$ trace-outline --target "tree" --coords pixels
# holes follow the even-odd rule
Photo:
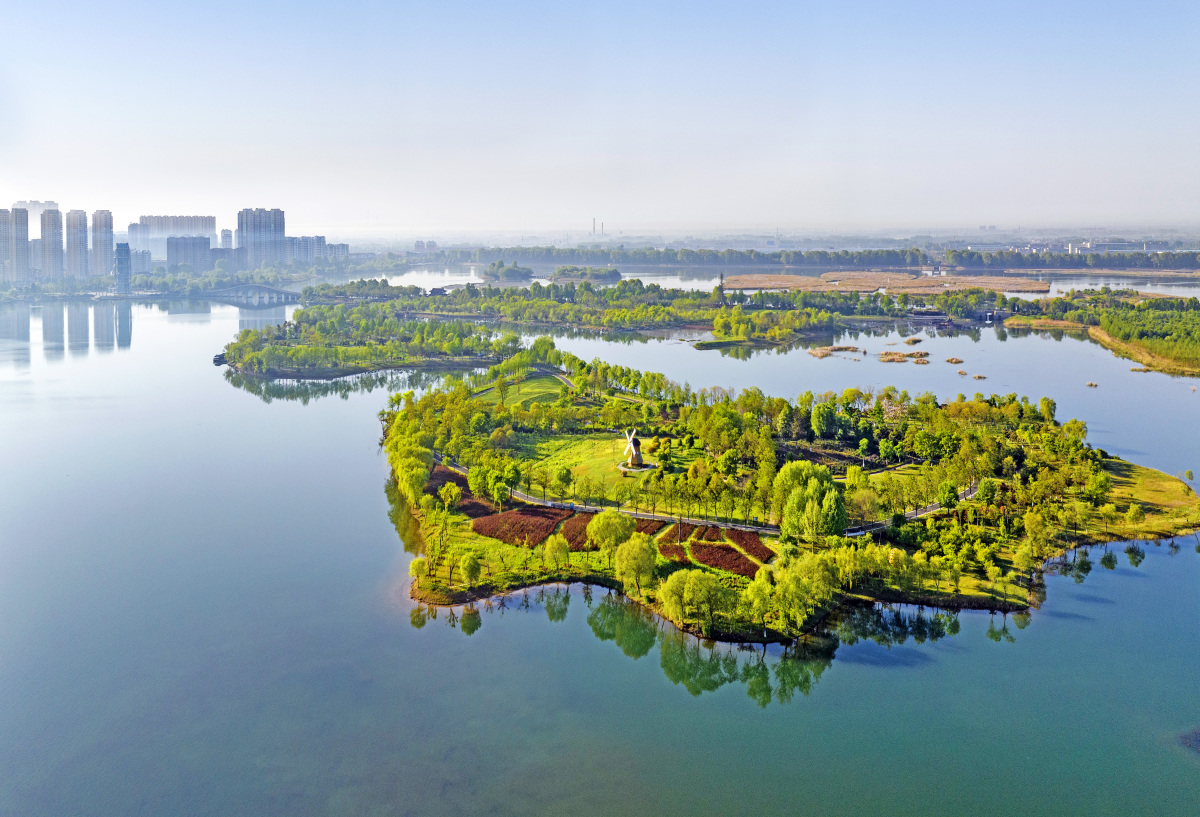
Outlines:
[[[409,567],[409,575],[414,578],[416,587],[420,588],[420,579],[424,576],[428,574],[429,566],[428,560],[422,556],[418,556],[411,561]]]
[[[655,545],[647,534],[634,532],[628,539],[617,547],[615,557],[615,574],[627,587],[630,582],[634,583],[640,596],[642,592],[641,583],[650,581],[653,577],[657,552]]]
[[[975,496],[975,499],[985,506],[994,504],[997,496],[997,483],[995,479],[989,478],[985,478],[980,483]]]
[[[774,598],[774,588],[770,580],[771,568],[761,567],[757,572],[755,578],[743,591],[743,603],[753,620],[763,623],[767,614],[772,610]]]
[[[1035,561],[1032,548],[1027,544],[1018,548],[1014,556],[1013,563],[1016,568],[1024,575],[1028,578],[1032,572],[1035,565]]]
[[[1110,525],[1116,521],[1119,515],[1116,505],[1108,502],[1100,507],[1098,513],[1105,526],[1105,531],[1106,537]]]
[[[1145,520],[1145,511],[1139,503],[1131,503],[1125,515],[1125,521],[1129,524],[1137,524]]]
[[[668,619],[682,624],[686,622],[685,592],[687,587],[689,574],[700,571],[682,569],[674,572],[663,582],[658,591],[658,598],[664,614]]]
[[[1045,520],[1041,514],[1031,509],[1024,514],[1023,521],[1027,541],[1035,558],[1041,558],[1048,543],[1048,530]]]
[[[462,492],[460,487],[456,484],[452,482],[446,482],[438,491],[438,496],[442,501],[445,510],[449,511],[456,508],[461,498]]]
[[[1097,472],[1090,477],[1086,486],[1081,492],[1081,496],[1094,506],[1098,506],[1106,502],[1111,494],[1112,488],[1112,482],[1108,475],[1102,472]]]
[[[712,573],[701,570],[691,570],[687,580],[684,593],[684,604],[693,608],[698,612],[706,614],[708,621],[706,632],[711,633],[716,613],[725,611],[729,602],[729,592]]]
[[[544,550],[545,556],[551,560],[557,569],[559,566],[560,562],[569,562],[570,552],[570,545],[566,538],[560,534],[552,534],[545,543]]]
[[[482,568],[478,555],[472,551],[463,555],[460,561],[459,566],[468,588],[474,586],[479,579]]]
[[[870,443],[869,439],[863,438],[859,440],[857,451],[862,461],[864,468],[865,466],[865,458],[869,455]]]
[[[837,426],[836,410],[832,402],[821,402],[812,407],[810,423],[815,435],[822,438],[831,438],[835,433]]]
[[[951,480],[944,480],[939,485],[937,489],[936,500],[941,507],[950,510],[954,509],[958,503],[958,493],[957,486]]]
[[[495,389],[499,397],[499,405],[503,407],[510,389],[508,380],[502,375],[495,380]]]
[[[994,563],[986,565],[986,573],[991,585],[991,590],[994,594],[996,583],[1002,574],[1001,568]]]
[[[836,490],[831,490],[826,492],[821,504],[821,532],[825,535],[841,536],[845,531],[848,520],[844,499],[841,493]]]
[[[587,531],[588,539],[600,549],[607,557],[611,563],[613,554],[619,545],[628,540],[635,531],[636,523],[634,519],[613,509],[606,509],[595,516],[587,525]]]
[[[1039,412],[1045,422],[1050,423],[1054,422],[1056,410],[1056,405],[1055,401],[1048,397],[1042,397],[1039,402]]]

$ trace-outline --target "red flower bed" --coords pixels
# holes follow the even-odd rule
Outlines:
[[[470,518],[475,519],[495,514],[498,509],[492,502],[477,497],[469,490],[467,477],[440,464],[435,466],[424,489],[424,493],[437,497],[437,491],[447,483],[455,483],[461,490],[461,497],[456,510]]]
[[[696,529],[696,526],[689,523],[680,523],[671,527],[663,537],[664,540],[673,542],[678,541],[684,541],[690,538]]]
[[[571,551],[584,551],[588,549],[588,543],[586,529],[588,524],[594,518],[595,514],[589,513],[577,513],[564,522],[560,533],[569,541]]]
[[[553,533],[555,528],[572,513],[567,510],[537,506],[522,506],[512,510],[475,519],[472,524],[472,530],[477,534],[497,539],[513,545],[523,545],[527,542],[531,546],[541,543]]]
[[[723,570],[750,578],[754,577],[759,567],[741,553],[726,545],[693,544],[691,548],[692,556],[698,563]]]
[[[675,544],[660,544],[659,549],[664,558],[673,561],[681,563],[689,563],[689,558],[686,550],[683,546]]]
[[[712,542],[720,541],[721,537],[721,528],[714,526],[706,526],[697,537]]]
[[[657,533],[664,527],[666,523],[660,520],[650,519],[637,519],[636,532],[642,533],[653,536]]]
[[[773,551],[762,543],[758,532],[732,529],[725,529],[726,538],[734,543],[751,556],[765,563],[776,555]]]

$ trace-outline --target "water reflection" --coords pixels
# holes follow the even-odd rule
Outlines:
[[[5,355],[17,368],[27,368],[30,363],[30,325],[31,319],[29,306],[23,302],[12,304],[0,304],[0,340],[12,341]]]
[[[80,302],[68,302],[66,306],[68,337],[68,348],[72,356],[86,356],[90,346],[89,315],[90,310],[89,304]]]
[[[116,309],[117,319],[117,345],[119,349],[127,349],[131,347],[132,329],[132,305],[127,301],[118,302]]]
[[[58,301],[41,305],[41,315],[43,354],[47,361],[54,361],[61,360],[64,355],[64,347],[65,329],[63,304]]]
[[[238,326],[239,332],[248,329],[259,330],[282,324],[287,320],[287,306],[283,305],[261,308],[238,307]]]
[[[116,305],[111,302],[101,302],[94,305],[93,310],[93,333],[94,347],[97,352],[110,352],[114,349],[116,341]]]
[[[298,401],[306,405],[312,400],[335,395],[344,400],[357,393],[369,393],[378,389],[390,392],[413,390],[419,394],[441,383],[447,373],[421,370],[398,370],[365,373],[331,380],[294,380],[272,379],[247,376],[233,369],[226,369],[224,373],[225,380],[231,385],[255,395],[268,404],[275,400]]]

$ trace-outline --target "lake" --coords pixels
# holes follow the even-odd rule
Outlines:
[[[386,491],[378,414],[389,389],[429,385],[418,375],[295,391],[236,389],[210,359],[241,328],[281,321],[292,308],[264,312],[205,304],[0,305],[0,815],[718,814],[1193,814],[1200,799],[1200,756],[1180,739],[1200,726],[1200,539],[1144,544],[1110,571],[1080,555],[1047,578],[1047,601],[1029,617],[891,609],[857,611],[805,654],[758,653],[695,642],[597,589],[553,588],[431,618],[406,597],[408,560]],[[694,386],[758,386],[772,395],[892,384],[911,391],[1049,394],[1061,416],[1087,420],[1093,444],[1171,473],[1200,466],[1197,381],[1137,372],[1090,341],[988,329],[968,336],[920,335],[931,365],[879,363],[877,354],[904,339],[898,331],[848,333],[835,339],[868,351],[816,360],[802,349],[737,357],[693,350],[685,337],[623,342],[578,333],[557,342],[577,355],[658,370]]]

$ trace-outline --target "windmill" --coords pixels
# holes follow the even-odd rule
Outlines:
[[[634,468],[639,468],[644,465],[640,450],[641,442],[637,435],[637,429],[630,429],[624,433],[627,440],[627,444],[623,453],[628,457],[627,462],[628,466]]]

